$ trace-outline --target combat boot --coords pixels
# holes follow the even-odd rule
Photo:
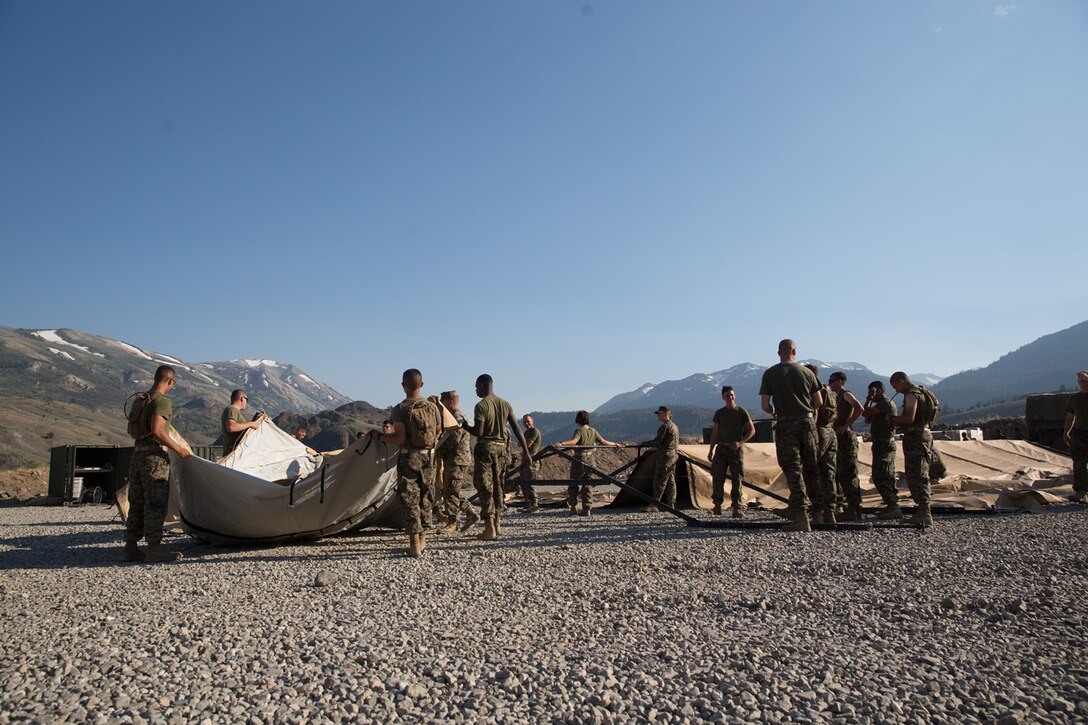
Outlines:
[[[445,525],[438,529],[438,533],[445,534],[451,534],[457,531],[457,524],[456,519],[449,519],[445,521]]]
[[[833,508],[825,508],[822,513],[823,513],[823,522],[826,524],[833,525],[837,523],[837,520],[835,512]]]
[[[493,521],[496,538],[501,536],[501,517],[497,514],[493,516]]]
[[[535,512],[539,510],[539,505],[536,503],[531,503],[524,509],[524,513],[531,513]]]
[[[408,555],[413,558],[420,558],[422,554],[419,543],[419,535],[415,533],[409,533],[409,538]]]
[[[712,511],[712,515],[717,516],[722,516],[722,508],[721,504],[715,504]]]
[[[792,509],[791,522],[787,524],[780,530],[788,532],[811,532],[811,524],[808,515],[804,510],[796,509]]]
[[[860,509],[857,505],[849,504],[844,510],[841,516],[841,521],[859,521],[861,518]]]
[[[586,517],[590,516],[591,514],[591,507],[587,506],[586,506],[581,509],[581,511],[580,515]]]
[[[144,553],[140,549],[137,542],[133,541],[129,542],[125,542],[122,554],[122,560],[127,562],[144,561],[145,559]]]
[[[813,510],[811,517],[811,525],[823,525],[825,521],[823,510]]]
[[[494,541],[497,537],[497,533],[495,529],[494,517],[487,519],[483,533],[477,535],[477,539],[485,541]]]
[[[577,505],[570,505],[569,508],[569,512],[571,516],[577,515],[578,509]]]
[[[467,532],[480,520],[480,516],[469,506],[466,510],[466,515],[465,522],[461,525],[460,530],[462,532]]]
[[[145,559],[148,562],[167,562],[180,560],[183,556],[181,552],[164,548],[160,542],[148,543]]]
[[[932,516],[930,504],[919,504],[912,515],[906,523],[914,525],[933,526],[934,522]]]
[[[733,519],[740,519],[744,518],[744,514],[742,510],[739,506],[734,506],[731,510]]]
[[[877,514],[877,518],[883,520],[901,520],[903,517],[903,513],[898,503],[890,503],[886,508]]]

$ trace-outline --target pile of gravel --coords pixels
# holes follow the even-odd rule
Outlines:
[[[506,516],[501,540],[485,544],[468,535],[432,536],[423,560],[408,559],[403,532],[373,531],[300,545],[265,548],[214,548],[184,536],[167,542],[186,553],[178,564],[119,564],[120,525],[107,508],[0,507],[0,723],[27,720],[154,722],[452,721],[840,721],[866,723],[931,722],[1068,722],[1088,719],[1088,660],[1085,656],[1087,510],[1067,505],[1046,514],[940,519],[933,529],[797,534],[690,529],[669,515],[597,512],[587,519],[552,510]]]

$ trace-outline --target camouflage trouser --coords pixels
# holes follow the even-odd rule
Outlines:
[[[931,432],[927,429],[909,429],[904,431],[903,438],[904,461],[906,473],[905,478],[912,497],[915,503],[919,505],[927,505],[930,501],[930,482],[929,477],[930,455],[933,442]]]
[[[463,486],[469,479],[469,467],[464,465],[444,464],[442,474],[442,492],[443,500],[439,507],[439,513],[449,521],[456,521],[461,511],[470,506],[468,502],[462,499],[461,492]]]
[[[530,482],[534,480],[539,469],[539,462],[534,461],[533,463],[527,466],[522,464],[519,469],[519,479],[521,483],[521,489],[524,499],[529,506],[536,506],[538,501],[535,489]]]
[[[675,470],[678,459],[678,455],[675,450],[669,451],[658,450],[655,454],[656,458],[653,495],[656,499],[670,506],[675,506],[677,493],[676,486]]]
[[[785,476],[789,487],[789,504],[791,508],[802,511],[808,511],[805,481],[819,481],[819,472],[816,453],[817,443],[815,425],[811,418],[786,421],[778,421],[775,426],[775,444],[777,461]]]
[[[896,476],[895,471],[896,449],[894,438],[874,439],[872,443],[872,476],[874,484],[885,505],[897,502]]]
[[[400,448],[397,458],[397,468],[398,480],[397,493],[405,513],[406,531],[410,534],[421,533],[430,524],[433,504],[432,492],[434,481],[434,471],[433,452],[428,449],[420,449]]]
[[[481,517],[486,521],[493,517],[498,518],[505,508],[504,493],[504,478],[506,459],[506,444],[499,442],[487,442],[479,441],[474,450],[475,460],[473,482],[480,500]]]
[[[739,508],[741,504],[741,484],[744,473],[744,460],[743,447],[734,450],[729,443],[724,443],[717,446],[711,466],[711,472],[713,484],[713,502],[715,506],[721,506],[724,501],[724,483],[727,475],[731,481],[730,499],[732,508]]]
[[[1073,428],[1070,433],[1070,449],[1073,465],[1073,487],[1075,493],[1088,493],[1088,429]]]
[[[592,487],[587,485],[570,484],[568,488],[568,493],[566,502],[569,507],[575,507],[580,497],[583,507],[591,507],[592,499]],[[593,478],[593,474],[578,461],[571,461],[570,472],[570,480],[575,481]],[[592,450],[585,453],[582,459],[586,464],[593,465]]]
[[[836,480],[837,464],[837,437],[832,426],[820,426],[816,428],[817,438],[817,449],[816,453],[819,475],[815,485],[806,477],[807,490],[814,509],[824,510],[834,508],[837,496]]]
[[[128,471],[128,492],[129,510],[126,524],[125,541],[136,543],[142,536],[148,544],[156,544],[161,542],[169,498],[170,463],[167,453],[159,447],[137,446],[134,451]]]
[[[857,438],[853,431],[849,429],[837,436],[838,447],[836,479],[839,493],[850,506],[860,506],[861,500],[858,471],[858,447]]]

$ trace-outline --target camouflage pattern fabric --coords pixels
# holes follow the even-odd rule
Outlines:
[[[817,447],[816,454],[818,470],[818,478],[813,482],[806,476],[807,489],[813,507],[822,510],[834,508],[837,497],[836,479],[837,467],[837,436],[830,424],[832,419],[828,418],[828,425],[817,426]]]
[[[815,425],[811,418],[784,421],[777,421],[775,427],[776,459],[786,478],[789,489],[789,504],[791,508],[800,511],[808,511],[808,503],[805,481],[819,481],[819,471],[816,454],[817,444]]]
[[[536,477],[540,463],[535,461],[529,465],[520,465],[519,472],[519,479],[521,483],[521,489],[524,499],[529,506],[536,506],[538,503],[535,487],[530,484]]]
[[[906,473],[906,481],[914,502],[919,505],[927,505],[930,501],[930,482],[929,477],[930,453],[932,446],[932,437],[928,428],[904,430],[903,439],[904,462]]]
[[[443,463],[442,474],[442,502],[439,507],[439,513],[449,521],[456,521],[461,511],[470,505],[467,501],[463,500],[461,496],[461,491],[464,485],[470,480],[469,467],[464,465],[450,464]]]
[[[1073,487],[1075,493],[1088,493],[1088,429],[1074,427],[1070,432],[1070,451],[1073,463]]]
[[[711,466],[711,472],[713,484],[713,502],[715,506],[721,506],[724,501],[724,482],[728,475],[731,481],[731,488],[730,495],[732,508],[739,508],[741,504],[741,485],[744,473],[744,449],[742,444],[741,449],[735,450],[728,444],[719,444],[715,450],[715,454]]]
[[[169,497],[170,463],[166,452],[159,446],[138,445],[133,452],[128,472],[129,493],[128,498],[130,507],[126,524],[125,541],[135,543],[142,537],[149,544],[157,544],[161,542]]]
[[[893,438],[881,439],[872,440],[872,476],[874,484],[883,502],[887,505],[897,501],[896,479],[895,469],[896,451],[895,443]]]
[[[930,458],[929,479],[932,484],[937,483],[947,475],[947,468],[935,443],[933,443],[930,452]]]
[[[581,460],[571,461],[569,476],[572,481],[576,481],[593,478],[593,474],[583,466],[582,461],[593,466],[594,458],[594,450],[580,449],[574,453]],[[590,507],[592,500],[592,487],[588,485],[571,484],[568,488],[566,502],[568,506],[573,507],[577,505],[579,497],[584,507]]]
[[[848,429],[842,433],[837,435],[836,481],[839,494],[844,497],[847,503],[852,506],[859,507],[861,503],[858,469],[858,444],[857,437],[852,430]]]
[[[669,448],[657,449],[656,456],[654,483],[654,498],[670,506],[675,506],[677,492],[676,489],[675,470],[678,459],[678,455],[675,447]]]
[[[474,451],[475,459],[473,482],[480,499],[481,517],[486,521],[493,516],[498,518],[505,508],[504,495],[504,477],[507,445],[505,441],[488,441],[480,439],[477,443]]]
[[[420,449],[400,448],[397,458],[398,485],[397,492],[405,514],[407,534],[421,533],[430,526],[433,503],[434,467],[432,451],[428,449]]]

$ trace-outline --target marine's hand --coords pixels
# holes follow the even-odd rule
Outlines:
[[[177,455],[182,459],[186,459],[192,455],[192,451],[186,448],[182,448],[177,451]]]

